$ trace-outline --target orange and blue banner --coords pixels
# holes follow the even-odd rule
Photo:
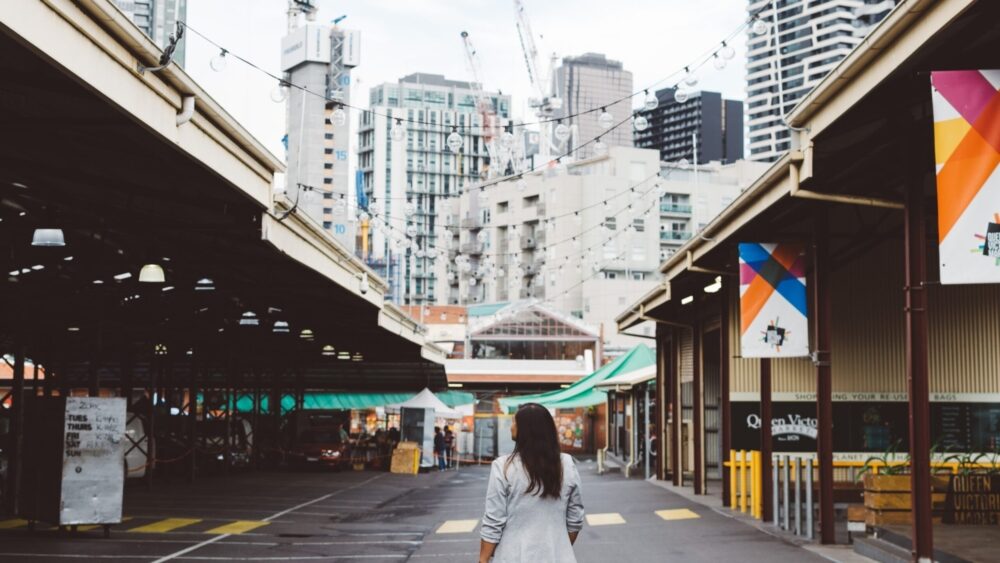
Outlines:
[[[804,245],[793,243],[739,243],[740,278],[740,311],[741,357],[758,358],[802,357],[809,356],[808,333],[807,295],[805,274],[806,254]]]
[[[1000,283],[1000,131],[1000,70],[957,70],[931,72],[937,188],[940,277],[943,284]]]

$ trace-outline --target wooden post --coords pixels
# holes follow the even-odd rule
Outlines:
[[[762,490],[762,515],[765,522],[773,521],[773,484],[771,480],[772,476],[772,421],[773,417],[772,400],[771,369],[771,358],[760,358],[760,439]]]
[[[816,368],[817,394],[817,423],[818,427],[817,458],[819,473],[819,500],[820,540],[822,544],[835,544],[835,530],[833,496],[833,436],[831,342],[831,320],[832,310],[830,286],[829,247],[828,243],[829,235],[827,211],[823,210],[818,214],[815,226],[812,285],[814,300],[812,314],[815,331],[815,343],[814,360]]]
[[[678,329],[671,329],[669,366],[672,400],[672,432],[673,438],[671,443],[673,472],[673,485],[678,486],[683,486],[683,462],[682,457],[683,453],[682,440],[682,411],[681,388],[679,369],[679,353],[680,349],[678,333]]]
[[[694,463],[694,479],[693,490],[695,494],[705,494],[707,490],[705,476],[704,449],[704,390],[702,352],[702,343],[703,337],[701,324],[697,323],[693,328],[693,357],[692,408]]]
[[[720,460],[731,449],[731,429],[730,380],[730,359],[732,355],[730,351],[729,326],[730,298],[730,284],[727,279],[718,295],[721,303],[720,314],[719,345],[720,408],[721,436],[721,451]],[[722,482],[722,498],[723,506],[728,506],[730,497],[729,492],[730,481],[727,476],[732,469],[720,463]]]

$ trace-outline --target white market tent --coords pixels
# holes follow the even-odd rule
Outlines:
[[[650,365],[631,371],[619,374],[600,382],[596,383],[594,387],[605,391],[612,390],[618,391],[631,389],[632,387],[655,379],[656,375],[656,365]]]
[[[386,407],[386,411],[395,412],[402,408],[425,409],[434,411],[435,415],[440,418],[449,419],[458,419],[462,418],[463,414],[457,410],[448,406],[442,401],[432,392],[425,387],[422,391],[410,399],[401,403],[393,404]]]

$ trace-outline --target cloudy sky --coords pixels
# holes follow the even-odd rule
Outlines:
[[[342,27],[361,30],[361,64],[353,73],[352,105],[367,106],[368,87],[392,81],[412,72],[438,73],[457,80],[471,79],[459,33],[468,31],[477,49],[485,87],[513,95],[515,116],[527,116],[526,101],[531,91],[517,33],[512,0],[317,0],[320,23],[346,14]],[[634,76],[636,90],[656,83],[711,49],[741,25],[746,16],[746,0],[523,0],[538,42],[543,73],[548,71],[548,54],[577,55],[591,50],[621,61]],[[274,81],[232,60],[223,72],[212,72],[208,62],[218,51],[194,34],[189,34],[185,68],[215,99],[277,155],[283,155],[280,140],[284,132],[284,107],[269,100]],[[188,24],[234,52],[278,74],[281,38],[286,32],[286,0],[188,0]],[[732,42],[738,56],[721,72],[708,65],[701,70],[699,88],[719,91],[731,98],[744,99],[743,79],[745,35]]]

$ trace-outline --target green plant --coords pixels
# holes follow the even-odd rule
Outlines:
[[[902,444],[901,439],[893,443],[884,451],[868,458],[856,476],[859,481],[866,473],[870,472],[885,475],[900,475],[908,472],[910,464],[910,457],[908,453],[900,464],[898,462],[897,455]]]

